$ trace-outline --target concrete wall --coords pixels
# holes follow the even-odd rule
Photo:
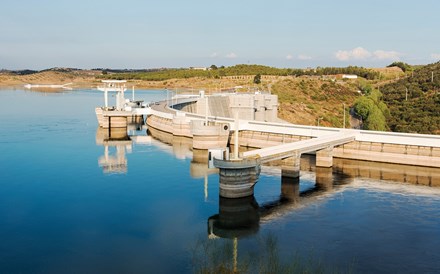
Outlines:
[[[337,147],[334,150],[333,156],[338,158],[370,161],[401,164],[432,167],[440,167],[440,148],[436,147],[431,147],[412,145],[403,145],[374,142],[369,142],[356,141]]]
[[[202,98],[198,98],[196,102],[180,104],[175,106],[175,109],[204,116],[206,115],[211,116],[218,117],[235,118],[235,114],[238,113],[240,119],[245,120],[249,120],[273,122],[277,121],[278,105],[278,99],[276,95],[266,94],[225,94],[221,95],[206,96]],[[206,109],[208,106],[208,112]]]
[[[333,157],[337,158],[346,159],[362,160],[367,161],[410,165],[432,167],[440,167],[440,147],[430,147],[418,145],[402,145],[379,142],[363,141],[354,141],[334,148],[333,153]],[[240,146],[255,148],[262,148],[309,139],[310,137],[299,135],[245,130],[240,132],[239,137]],[[230,145],[235,144],[234,134],[230,135]]]

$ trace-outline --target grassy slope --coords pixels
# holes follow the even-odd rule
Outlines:
[[[273,85],[272,90],[273,94],[279,95],[279,117],[287,121],[298,124],[309,125],[317,125],[317,121],[319,117],[323,118],[320,122],[320,126],[343,127],[343,104],[346,103],[346,124],[349,128],[349,120],[348,110],[358,96],[356,81],[343,81],[333,82],[329,80],[313,79],[300,77],[296,78],[282,80]]]

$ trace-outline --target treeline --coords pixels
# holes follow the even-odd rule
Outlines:
[[[295,75],[299,76],[303,75],[316,76],[330,75],[345,74],[354,74],[360,77],[370,80],[379,79],[380,73],[376,71],[362,67],[352,66],[346,67],[318,67],[312,70],[306,70],[294,69],[289,72],[289,75]]]
[[[333,67],[319,67],[315,69],[302,69],[280,68],[258,65],[247,65],[241,64],[225,68],[224,66],[219,67],[212,65],[208,70],[186,69],[165,69],[148,71],[136,72],[131,71],[125,72],[108,73],[101,78],[118,79],[127,79],[129,80],[134,79],[138,80],[159,81],[167,80],[175,78],[190,78],[194,77],[217,78],[228,76],[253,75],[294,76],[317,76],[341,74],[355,74],[359,76],[370,80],[379,78],[379,72],[369,69],[361,67],[351,66],[343,68]]]
[[[379,88],[383,94],[383,99],[388,106],[391,114],[388,119],[388,125],[392,131],[403,132],[407,132],[433,134],[440,134],[440,62],[414,69],[407,77],[396,82]]]

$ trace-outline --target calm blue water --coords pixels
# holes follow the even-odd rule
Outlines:
[[[438,188],[381,181],[376,179],[333,176],[334,187],[315,187],[315,173],[305,171],[300,184],[300,196],[290,200],[281,194],[281,177],[271,170],[263,173],[255,190],[255,199],[231,203],[218,199],[218,174],[204,175],[204,165],[192,162],[191,151],[183,144],[171,146],[145,136],[144,143],[108,147],[108,159],[116,160],[120,156],[117,172],[107,172],[103,161],[107,149],[100,140],[93,107],[103,104],[102,93],[90,89],[60,93],[42,93],[19,90],[0,90],[0,273],[188,273],[215,266],[220,259],[226,266],[232,262],[233,238],[237,238],[237,261],[239,269],[258,269],[257,262],[273,262],[273,258],[264,257],[273,242],[276,250],[275,262],[287,266],[297,258],[312,268],[319,264],[323,270],[362,273],[440,273],[440,192]],[[220,218],[232,217],[229,228],[223,228],[221,233],[212,234],[208,219],[220,213]],[[152,101],[166,98],[165,91],[139,91],[137,97]],[[136,134],[145,135],[145,130]]]

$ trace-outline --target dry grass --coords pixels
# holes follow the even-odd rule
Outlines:
[[[329,80],[325,80],[313,78],[301,78],[286,79],[278,82],[274,85],[273,93],[278,95],[279,99],[279,116],[280,118],[293,123],[307,125],[317,125],[318,118],[322,117],[319,124],[323,126],[343,127],[343,104],[345,103],[347,112],[359,95],[357,91],[357,85],[356,81],[347,81],[333,82]],[[349,117],[348,112],[346,117],[348,126]]]

